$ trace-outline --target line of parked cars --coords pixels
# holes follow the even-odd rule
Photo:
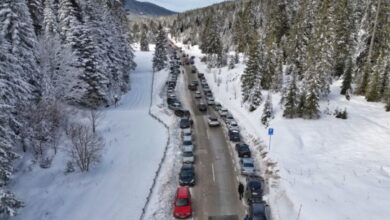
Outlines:
[[[176,191],[173,203],[173,217],[182,219],[192,217],[192,210],[191,193],[189,187],[194,186],[196,183],[195,166],[194,168],[195,156],[194,152],[195,148],[193,141],[192,129],[193,121],[189,110],[184,109],[178,98],[176,97],[175,90],[178,75],[180,74],[180,67],[182,63],[177,53],[176,49],[172,47],[171,50],[170,75],[167,84],[167,100],[168,108],[174,111],[174,114],[179,117],[179,126],[181,129],[182,146],[181,144],[182,166],[178,175],[179,181],[179,185]]]

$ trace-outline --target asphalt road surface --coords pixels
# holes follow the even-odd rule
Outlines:
[[[232,158],[229,152],[228,143],[221,127],[210,128],[207,123],[207,117],[210,113],[215,114],[217,113],[209,106],[207,113],[200,112],[197,107],[199,100],[195,99],[194,93],[188,90],[187,85],[193,80],[198,80],[197,74],[191,73],[191,65],[182,67],[186,72],[181,74],[184,79],[184,87],[180,94],[184,106],[191,111],[192,118],[194,121],[193,130],[195,141],[195,152],[196,158],[195,165],[197,181],[196,185],[192,191],[193,197],[194,219],[205,220],[239,220],[243,219],[245,213],[245,209],[242,203],[239,199],[237,190],[238,186],[238,175],[235,171]],[[203,92],[202,94],[204,104],[205,102]],[[201,87],[199,84],[199,89],[201,92]]]

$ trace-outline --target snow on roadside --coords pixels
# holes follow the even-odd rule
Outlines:
[[[217,101],[229,109],[242,127],[245,138],[249,143],[260,142],[255,148],[260,151],[255,152],[256,156],[261,162],[263,174],[267,174],[269,179],[270,191],[266,198],[270,204],[274,215],[274,220],[295,219],[299,216],[299,220],[329,220],[350,219],[361,220],[365,219],[380,220],[387,219],[390,214],[388,207],[390,203],[390,151],[388,147],[390,139],[390,114],[384,111],[384,105],[380,103],[368,103],[361,97],[356,96],[350,101],[339,95],[340,81],[333,83],[329,102],[325,101],[321,103],[322,110],[332,112],[337,108],[343,109],[347,108],[349,118],[346,120],[336,119],[333,115],[323,114],[321,120],[286,119],[282,117],[282,110],[280,104],[280,94],[273,94],[273,102],[275,117],[270,124],[275,130],[270,151],[265,149],[268,143],[267,129],[259,123],[263,106],[250,114],[241,103],[240,77],[245,67],[241,62],[233,71],[226,68],[209,70],[205,64],[200,62],[201,53],[198,47],[190,47],[178,43],[188,54],[196,56],[195,64],[200,72],[204,73]],[[264,98],[268,91],[263,91]],[[271,170],[271,175],[264,170]]]
[[[157,182],[145,214],[144,219],[150,220],[173,219],[172,214],[172,208],[171,206],[175,191],[178,184],[178,179],[177,177],[181,163],[180,156],[180,150],[179,148],[181,139],[180,138],[181,131],[178,125],[178,120],[174,114],[169,110],[165,101],[165,84],[169,76],[169,70],[163,70],[154,74],[153,100],[153,104],[151,108],[151,113],[164,122],[169,128],[170,142],[167,149],[165,161],[162,165],[160,172],[156,181]]]
[[[44,170],[36,166],[30,166],[18,172],[13,189],[19,197],[25,201],[27,207],[20,209],[20,214],[12,219],[67,220],[83,220],[87,219],[102,220],[112,219],[121,220],[135,219],[139,218],[158,166],[164,151],[168,133],[166,128],[148,114],[150,105],[152,74],[151,62],[153,51],[147,52],[141,52],[137,50],[135,60],[138,66],[135,72],[131,74],[131,91],[123,96],[117,108],[109,108],[104,110],[104,117],[98,129],[104,136],[106,145],[101,162],[87,174],[75,173],[64,175],[65,163],[68,158],[63,146],[50,169]]]

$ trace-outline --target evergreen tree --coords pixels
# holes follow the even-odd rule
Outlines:
[[[270,119],[271,120],[273,117],[273,112],[272,97],[270,92],[269,91],[264,105],[263,113],[261,117],[261,123],[267,127],[269,126]]]
[[[352,62],[350,57],[347,62],[347,67],[344,73],[343,81],[340,94],[345,95],[347,94],[347,91],[352,89],[351,85],[352,81]]]
[[[140,43],[140,47],[141,51],[149,51],[149,43],[147,37],[146,31],[147,33],[147,31],[144,27],[141,32]]]
[[[306,85],[306,95],[304,104],[303,115],[304,118],[312,119],[316,119],[319,118],[320,114],[319,105],[319,97],[320,95],[318,81],[314,77],[309,79]]]
[[[284,109],[283,116],[287,118],[293,118],[297,115],[298,101],[297,99],[298,93],[297,83],[295,71],[294,69],[291,75],[291,79],[288,86],[286,91],[283,97],[284,107]]]
[[[234,63],[237,64],[240,62],[239,55],[239,53],[237,52],[235,52],[234,59]]]
[[[166,34],[161,24],[160,24],[158,28],[158,34],[157,39],[153,60],[153,67],[154,71],[159,71],[165,68],[166,64],[167,64],[167,60],[166,43]]]
[[[260,56],[259,51],[258,44],[254,44],[251,49],[244,73],[241,77],[241,86],[242,90],[243,102],[247,102],[253,93],[253,89],[254,91],[257,87],[256,83],[257,84],[260,83],[258,79],[259,78],[260,68]]]
[[[381,85],[382,87],[381,81],[380,83],[382,73],[385,67],[383,61],[383,56],[382,56],[378,59],[383,62],[378,62],[373,68],[373,74],[370,78],[370,80],[367,86],[367,88],[366,97],[367,101],[379,101],[381,97]]]
[[[234,69],[235,67],[235,57],[234,56],[230,56],[228,69]]]

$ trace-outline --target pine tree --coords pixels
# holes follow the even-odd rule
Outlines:
[[[291,75],[291,79],[289,83],[288,87],[283,97],[284,107],[284,109],[283,116],[287,118],[293,118],[297,115],[298,101],[297,99],[298,93],[297,83],[295,71],[293,70],[292,74]]]
[[[235,67],[235,60],[234,56],[230,56],[228,69],[234,69]]]
[[[379,62],[373,68],[373,74],[370,78],[370,80],[367,86],[367,88],[366,97],[367,101],[379,101],[381,97],[380,91],[381,89],[381,76],[383,71],[385,67],[383,61],[383,57],[382,55],[379,59]]]
[[[343,81],[340,94],[345,95],[346,95],[348,90],[351,90],[352,76],[352,61],[350,57],[347,62],[347,67],[344,73],[343,80]]]
[[[259,78],[260,68],[260,63],[259,65],[260,57],[258,45],[259,44],[256,44],[252,45],[252,46],[244,73],[241,77],[241,86],[242,90],[243,102],[247,102],[253,93],[253,89],[254,91],[257,87],[256,83],[260,83],[258,79]]]
[[[316,119],[319,118],[320,114],[319,105],[319,97],[320,95],[318,81],[314,77],[309,79],[306,85],[306,94],[304,106],[303,115],[304,118],[312,119]]]
[[[158,28],[158,33],[156,45],[153,60],[153,67],[154,71],[159,71],[165,68],[167,64],[167,60],[166,43],[166,34],[161,24],[160,24]]]
[[[272,97],[270,92],[269,91],[264,105],[263,113],[261,117],[261,123],[267,127],[269,126],[270,119],[271,120],[273,117],[273,112]]]
[[[149,51],[149,44],[146,33],[148,31],[144,29],[146,28],[143,28],[141,32],[140,43],[140,47],[141,51]]]

